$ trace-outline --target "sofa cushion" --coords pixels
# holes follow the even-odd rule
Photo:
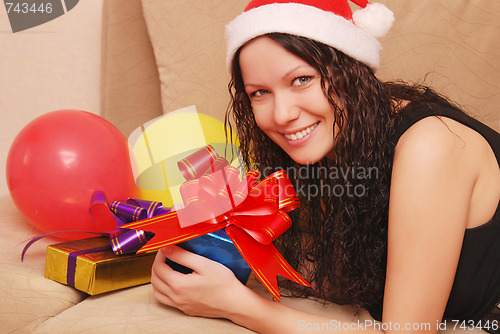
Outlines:
[[[226,319],[215,319],[199,317],[190,317],[178,310],[161,304],[154,299],[152,286],[149,284],[133,288],[90,297],[72,308],[45,322],[32,333],[36,334],[55,333],[62,328],[66,329],[65,333],[85,333],[89,332],[96,333],[168,333],[191,334],[205,333],[209,334],[234,333],[254,333],[246,328],[238,326]],[[318,303],[310,299],[296,299],[284,297],[281,303],[303,310],[347,321],[359,321],[363,324],[366,319],[372,320],[366,311],[355,315],[352,307]],[[247,284],[251,289],[270,299],[270,294],[252,276]]]
[[[500,8],[500,1],[483,0],[471,1],[460,0],[456,1],[412,0],[401,1],[393,0],[379,1],[385,3],[395,14],[395,23],[388,35],[382,40],[383,50],[381,67],[377,74],[383,79],[402,79],[417,82],[425,82],[458,103],[470,114],[499,132],[500,129],[500,68],[498,60],[500,56],[500,22],[499,18]]]
[[[497,46],[500,42],[500,24],[496,13],[500,12],[500,1],[479,0],[472,5],[469,1],[404,0],[379,0],[394,11],[396,19],[393,27],[385,38],[381,39],[383,50],[381,67],[377,74],[383,80],[403,80],[428,84],[457,102],[468,112],[496,130],[500,129],[499,113],[497,107],[500,103],[500,67],[496,65],[500,50]],[[166,1],[142,0],[145,19],[153,46],[161,80],[163,112],[168,112],[193,104],[197,106],[198,111],[222,119],[229,100],[227,85],[229,79],[225,67],[225,53],[224,26],[241,12],[248,1],[244,0],[231,1],[217,0],[178,0]]]
[[[103,4],[102,43],[101,115],[111,122],[126,136],[142,124],[162,114],[160,91],[160,82],[152,46],[147,31],[140,0],[105,0]]]
[[[217,334],[222,333],[253,333],[245,328],[236,326],[230,321],[222,319],[210,319],[199,317],[189,317],[180,311],[158,303],[154,300],[152,286],[150,284],[133,288],[91,297],[55,317],[48,320],[36,329],[33,334],[45,334],[59,333],[61,328],[65,328],[65,333],[174,333],[184,334],[205,333]]]
[[[34,236],[42,234],[41,232],[28,223],[16,208],[10,196],[2,196],[0,200],[0,211],[2,215],[0,222],[1,239],[0,246],[0,297],[0,332],[7,333],[15,331],[28,332],[46,320],[73,306],[85,298],[85,294],[69,287],[44,278],[45,252],[47,245],[61,241],[51,238],[43,239],[34,244],[28,251],[25,260],[21,262],[21,253],[24,245],[22,242]]]
[[[222,120],[229,102],[229,96],[227,88],[229,77],[225,67],[225,48],[224,30],[225,24],[241,12],[246,4],[246,0],[229,1],[225,0],[174,0],[168,1],[142,0],[144,13],[149,33],[153,46],[161,82],[161,89],[163,109],[165,113],[192,105],[196,105],[198,112],[210,115]]]

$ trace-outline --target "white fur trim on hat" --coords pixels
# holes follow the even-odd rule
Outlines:
[[[357,26],[377,38],[380,38],[386,35],[389,30],[392,26],[394,21],[394,16],[393,12],[384,5],[380,3],[375,3],[371,4],[368,4],[365,8],[357,10],[353,13],[353,20],[356,25]]]
[[[238,49],[247,42],[256,37],[272,32],[285,33],[306,37],[331,46],[367,65],[374,71],[378,69],[380,60],[381,46],[376,37],[356,26],[353,22],[331,12],[324,11],[315,7],[296,3],[273,3],[254,8],[239,15],[226,26],[227,55],[226,60],[227,69],[231,72],[233,58]]]

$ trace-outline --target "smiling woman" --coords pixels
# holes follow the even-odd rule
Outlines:
[[[291,229],[274,242],[287,260],[311,283],[312,289],[284,283],[295,296],[312,296],[324,300],[368,309],[380,326],[362,326],[296,310],[261,298],[229,278],[225,270],[176,248],[165,250],[153,268],[153,285],[160,301],[190,314],[226,318],[258,332],[301,332],[296,324],[340,324],[334,330],[329,326],[317,330],[358,333],[392,333],[407,329],[414,333],[437,333],[444,318],[475,325],[492,332],[498,332],[498,311],[495,307],[500,300],[500,224],[500,134],[469,116],[452,103],[428,87],[397,82],[383,82],[376,77],[381,48],[378,39],[392,25],[393,15],[385,6],[360,0],[353,1],[362,8],[352,13],[346,0],[253,1],[225,28],[228,47],[227,66],[232,76],[230,87],[232,102],[226,117],[233,117],[240,140],[243,158],[248,168],[257,168],[264,177],[278,169],[321,171],[317,173],[290,173],[291,182],[298,186],[302,202]],[[165,256],[192,266],[197,274],[182,292],[174,287],[181,279],[162,265]],[[377,170],[376,177],[363,177],[350,171]],[[333,178],[327,172],[333,169],[343,171]]]
[[[323,93],[320,73],[316,69],[301,58],[285,50],[276,42],[269,38],[260,38],[249,43],[240,53],[240,65],[246,92],[250,99],[256,123],[263,132],[284,150],[297,162],[303,164],[309,164],[317,162],[325,156],[330,154],[333,148],[334,120],[333,108]]]

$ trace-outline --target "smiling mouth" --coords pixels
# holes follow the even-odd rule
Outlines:
[[[305,129],[292,134],[283,134],[286,139],[293,141],[295,141],[303,138],[310,134],[319,124],[319,122],[318,122],[314,124]]]

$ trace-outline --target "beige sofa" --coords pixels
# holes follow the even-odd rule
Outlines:
[[[99,110],[95,111],[115,124],[126,136],[139,125],[162,114],[190,105],[196,105],[199,112],[206,113],[222,120],[228,101],[226,89],[228,77],[224,67],[225,49],[223,35],[223,26],[243,9],[247,1],[207,0],[106,0],[95,4],[102,7],[101,47],[96,49],[100,54],[100,61]],[[8,195],[3,195],[0,202],[0,253],[0,333],[236,333],[249,331],[225,320],[189,317],[174,309],[158,304],[153,298],[151,284],[90,297],[74,289],[43,278],[46,246],[59,240],[46,238],[31,247],[24,263],[20,262],[21,242],[40,233],[23,218]],[[469,112],[499,131],[500,77],[500,26],[499,22],[500,4],[497,0],[383,0],[394,12],[397,19],[393,28],[383,41],[384,50],[382,66],[378,74],[383,79],[403,79],[428,83],[454,99]],[[347,320],[370,319],[367,313],[354,314],[349,306],[326,305],[309,300],[286,299],[282,302],[303,309]],[[249,286],[264,295],[269,295],[256,280],[250,279]],[[1,153],[4,158],[9,145],[4,145]],[[59,109],[72,107],[62,104]]]

